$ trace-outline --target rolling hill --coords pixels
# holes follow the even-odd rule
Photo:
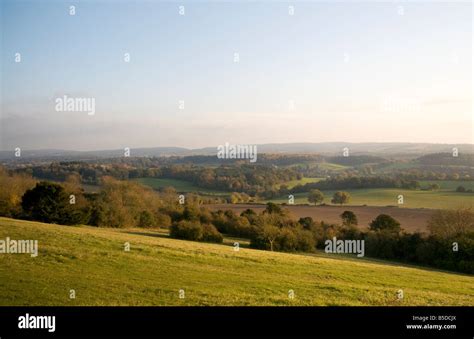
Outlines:
[[[342,149],[347,146],[350,150],[351,154],[379,155],[383,156],[404,154],[415,155],[422,155],[430,153],[451,152],[453,147],[457,147],[460,153],[473,153],[474,149],[472,144],[442,144],[420,143],[362,143],[340,142],[322,142],[318,143],[281,143],[257,144],[258,153],[316,154],[337,155],[341,155]],[[55,160],[62,159],[73,160],[123,157],[123,149],[81,151],[56,149],[30,150],[26,149],[22,151],[22,159],[33,159],[38,158]],[[217,145],[210,147],[191,149],[180,147],[134,147],[131,151],[131,156],[136,157],[184,156],[199,155],[215,155]],[[0,160],[21,160],[14,157],[14,148],[0,150]]]

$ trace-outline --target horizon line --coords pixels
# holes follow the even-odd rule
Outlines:
[[[381,145],[385,144],[412,145],[427,145],[448,146],[452,146],[456,145],[461,146],[470,146],[474,147],[474,143],[458,143],[414,142],[399,142],[401,141],[393,142],[388,141],[386,142],[349,142],[339,141],[317,142],[280,142],[258,143],[233,143],[225,141],[231,145],[254,145],[259,146],[282,145],[307,145],[330,144],[354,144],[358,145],[363,144],[377,144]],[[83,153],[92,152],[123,150],[125,148],[106,148],[82,150],[74,149],[38,148],[36,149],[26,148],[20,150],[29,152],[34,151],[63,151]],[[190,151],[214,148],[217,148],[220,144],[219,145],[199,147],[195,148],[180,146],[151,146],[129,147],[132,150],[143,149],[174,148],[181,149]],[[0,152],[10,152],[15,151],[15,148],[11,149],[1,149]]]

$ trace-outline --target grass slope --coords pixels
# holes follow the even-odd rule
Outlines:
[[[0,305],[474,305],[474,277],[380,262],[321,254],[303,255],[267,252],[244,248],[236,253],[232,246],[200,243],[170,239],[156,232],[141,230],[120,230],[62,226],[0,218],[0,239],[37,239],[39,244],[39,255],[35,259],[26,254],[0,254]],[[397,301],[396,294],[399,289],[404,290],[404,300]],[[69,299],[70,288],[76,290],[76,299]],[[294,290],[296,297],[292,300],[287,297],[290,289]],[[124,251],[124,242],[130,242],[131,252]],[[178,298],[180,288],[185,290],[185,299]]]

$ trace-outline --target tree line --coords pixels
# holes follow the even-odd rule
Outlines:
[[[428,222],[429,234],[415,233],[409,234],[404,232],[399,222],[388,215],[379,215],[370,223],[368,231],[359,229],[357,217],[351,210],[341,214],[341,224],[332,224],[307,217],[297,219],[286,209],[270,202],[260,214],[249,208],[238,215],[230,210],[211,211],[203,205],[198,196],[190,194],[182,199],[173,188],[168,188],[158,192],[134,182],[117,180],[110,177],[103,178],[101,189],[97,194],[87,194],[80,188],[78,175],[68,177],[64,183],[37,181],[25,175],[15,174],[0,168],[0,215],[4,216],[65,225],[86,224],[101,227],[168,227],[172,238],[221,243],[224,235],[249,239],[251,248],[274,251],[299,252],[313,252],[324,247],[325,240],[335,237],[342,240],[364,240],[366,245],[366,255],[371,257],[418,264],[467,273],[474,273],[474,212],[469,209],[445,210],[436,211]]]

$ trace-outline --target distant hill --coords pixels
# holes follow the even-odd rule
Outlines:
[[[434,153],[451,153],[453,148],[456,147],[459,153],[467,153],[474,154],[474,145],[470,144],[441,144],[419,143],[358,143],[329,142],[325,143],[289,143],[259,144],[257,147],[259,153],[296,154],[320,154],[334,156],[338,156],[342,155],[343,149],[347,147],[349,150],[349,154],[356,155],[391,156],[406,155],[419,156]],[[50,150],[22,150],[22,159],[29,159],[34,158],[38,159],[77,160],[99,158],[105,158],[122,157],[124,153],[124,149],[88,151],[58,150]],[[217,146],[197,149],[190,149],[179,147],[169,147],[131,148],[131,156],[138,157],[186,156],[195,155],[215,155]],[[8,151],[0,151],[0,160],[14,159],[14,150]]]
[[[430,165],[461,166],[474,166],[474,154],[466,154],[460,153],[458,156],[454,157],[452,153],[435,153],[431,154],[424,155],[416,159],[416,163],[417,162],[424,165]]]

